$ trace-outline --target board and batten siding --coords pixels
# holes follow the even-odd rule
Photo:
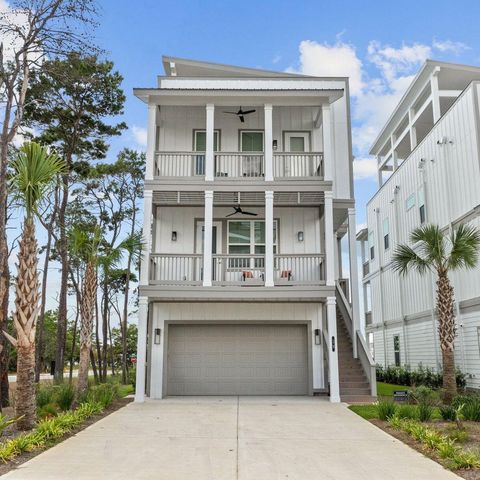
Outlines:
[[[155,240],[152,252],[156,253],[177,254],[201,253],[196,251],[197,247],[196,243],[197,233],[195,229],[195,219],[201,221],[204,216],[204,209],[200,207],[166,207],[157,208],[155,222]],[[278,219],[279,231],[279,253],[289,254],[322,253],[322,246],[320,220],[320,212],[319,208],[310,207],[306,208],[278,207],[274,209],[274,218]],[[239,215],[233,217],[225,218],[227,214],[232,213],[233,209],[226,207],[214,207],[214,220],[224,221],[222,242],[226,246],[227,220],[264,220],[264,207],[249,207],[253,212],[258,213],[258,217],[250,217]],[[297,236],[298,231],[304,231],[304,242],[299,242]],[[172,231],[177,231],[177,241],[171,241]],[[227,253],[225,248],[222,253]]]
[[[150,332],[152,334],[155,328],[160,328],[162,333],[162,343],[151,345],[150,358],[150,364],[155,367],[149,371],[150,398],[162,398],[164,384],[163,379],[163,368],[166,368],[165,348],[164,343],[169,340],[165,338],[166,322],[173,323],[188,323],[193,322],[213,324],[218,323],[265,323],[269,324],[280,323],[304,323],[308,325],[309,343],[309,370],[311,374],[311,383],[314,390],[325,388],[323,356],[323,350],[321,345],[315,345],[314,336],[314,329],[322,329],[323,308],[320,303],[234,303],[156,303],[152,304]]]

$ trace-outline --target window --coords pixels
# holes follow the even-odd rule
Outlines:
[[[389,220],[390,219],[386,218],[383,221],[383,231],[384,245],[384,249],[387,250],[389,249]]]
[[[480,355],[480,327],[477,327],[477,337],[478,343],[479,353]]]
[[[265,255],[265,220],[232,220],[228,222],[228,254],[233,255]],[[273,248],[275,254],[277,250],[278,227],[276,219],[274,222],[273,243]],[[252,266],[249,258],[243,258],[240,263],[241,268]],[[258,268],[263,266],[264,262],[263,258],[256,258],[253,265]],[[231,267],[240,265],[238,260],[232,258]]]
[[[369,233],[369,242],[370,256],[370,260],[374,260],[375,256],[374,239],[374,233],[375,232],[371,231]]]
[[[425,198],[424,189],[422,186],[418,191],[418,201],[419,207],[418,205],[419,211],[420,223],[423,224],[425,223],[426,219],[425,202]]]
[[[406,211],[408,211],[414,207],[415,205],[415,194],[411,194],[406,200]]]
[[[395,366],[399,367],[401,362],[400,353],[400,339],[399,335],[394,335],[393,338],[394,354],[394,358]]]
[[[206,152],[206,130],[194,130],[194,150],[197,152]],[[195,175],[205,175],[205,154],[199,154],[195,156]],[[220,133],[217,129],[214,132],[214,151],[218,151]]]
[[[263,131],[241,131],[241,152],[263,152]]]
[[[371,312],[372,310],[372,300],[371,283],[369,282],[367,283],[366,284],[366,312]]]

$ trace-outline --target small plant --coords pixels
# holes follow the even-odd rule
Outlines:
[[[427,403],[422,403],[418,405],[418,419],[422,422],[427,422],[431,420],[433,413],[433,406]]]
[[[389,419],[395,415],[397,407],[392,401],[379,401],[377,406],[378,416],[379,419],[385,421],[389,420]]]
[[[446,421],[455,421],[457,417],[457,409],[452,405],[441,405],[439,408],[440,414],[443,420]]]
[[[60,385],[59,384],[56,394],[55,398],[58,405],[62,411],[66,411],[71,409],[73,402],[75,398],[75,391],[73,386],[69,383],[65,383]]]
[[[2,435],[4,430],[9,426],[15,423],[18,419],[19,418],[9,418],[1,413],[0,414],[0,435]]]
[[[58,406],[54,403],[50,403],[45,405],[38,409],[37,416],[41,419],[52,418],[58,415]]]
[[[462,405],[461,412],[464,419],[467,420],[479,422],[480,420],[480,396],[474,394],[470,395],[457,395],[453,401],[453,405],[456,406]]]
[[[101,384],[90,388],[87,397],[88,401],[101,403],[100,404],[105,408],[111,405],[114,400],[119,397],[118,388],[118,384],[105,383],[107,384]]]
[[[42,386],[38,388],[36,395],[36,402],[38,407],[41,408],[48,404],[54,403],[55,391],[56,386],[52,385],[48,385],[46,386]]]
[[[433,406],[438,400],[438,393],[431,388],[424,386],[420,386],[412,389],[409,393],[410,397],[413,401],[419,405],[428,405]]]
[[[465,429],[459,429],[456,427],[451,427],[446,430],[447,437],[459,443],[464,443],[468,441],[470,437],[468,433]]]
[[[417,419],[418,417],[418,409],[417,407],[413,405],[404,404],[398,406],[396,414],[399,418],[404,419]]]

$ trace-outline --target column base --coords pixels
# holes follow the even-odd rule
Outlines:
[[[330,403],[341,403],[341,398],[338,396],[330,396]]]

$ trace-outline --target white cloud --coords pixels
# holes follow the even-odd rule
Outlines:
[[[145,147],[146,147],[147,143],[147,132],[146,128],[140,127],[139,127],[135,125],[131,128],[133,136],[135,140],[140,146]]]
[[[357,180],[369,179],[376,180],[377,178],[377,163],[375,158],[355,158],[353,165],[354,178]]]
[[[339,40],[333,45],[326,43],[321,44],[314,41],[306,40],[300,43],[299,48],[300,56],[298,69],[291,68],[290,71],[298,71],[307,75],[322,76],[345,76],[350,78],[350,91],[353,96],[358,95],[364,86],[362,78],[362,63],[357,55],[354,47]]]
[[[432,44],[433,48],[441,52],[451,52],[458,55],[465,51],[471,48],[463,42],[456,42],[449,40],[442,41],[434,40]]]

